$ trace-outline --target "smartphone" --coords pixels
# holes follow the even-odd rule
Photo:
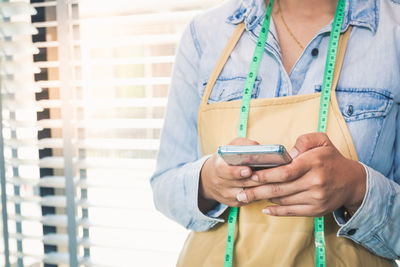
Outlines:
[[[274,167],[290,163],[292,159],[283,145],[276,144],[278,145],[233,145],[219,146],[218,150],[218,154],[230,165],[239,166],[248,166],[254,170],[257,170]]]

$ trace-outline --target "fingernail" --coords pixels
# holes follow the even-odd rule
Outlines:
[[[247,202],[247,197],[244,191],[241,191],[241,192],[236,195],[238,196],[236,196],[238,201],[243,202]]]
[[[292,158],[292,159],[296,158],[299,154],[299,152],[294,146],[291,151],[290,150],[289,154]]]
[[[251,176],[251,180],[258,182],[259,182],[259,178],[258,175],[255,174]]]
[[[241,172],[240,171],[242,177],[249,177],[250,175],[251,174],[249,169],[242,169]]]
[[[267,214],[271,214],[269,209],[264,209],[263,208],[262,213]]]

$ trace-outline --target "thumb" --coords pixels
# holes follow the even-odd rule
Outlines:
[[[311,133],[302,135],[298,137],[294,146],[290,152],[290,156],[294,159],[295,158],[299,155],[311,149],[323,146],[328,146],[332,145],[332,144],[329,138],[326,133],[314,132],[316,133]]]

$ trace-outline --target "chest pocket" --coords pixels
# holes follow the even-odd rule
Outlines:
[[[242,98],[246,80],[246,77],[240,77],[224,78],[225,77],[218,78],[213,88],[209,98],[208,103],[222,102],[229,101],[238,100]],[[257,77],[252,91],[252,98],[257,98],[259,91],[259,85],[262,79]],[[200,93],[201,97],[204,93],[204,91],[208,81],[204,81],[200,86]]]
[[[365,119],[380,118],[384,118],[388,113],[393,104],[393,96],[391,92],[384,90],[379,89],[361,88],[337,88],[337,97],[339,106],[343,116],[347,123],[348,122],[357,121]],[[321,85],[316,88],[317,93],[321,91]]]
[[[381,137],[384,122],[393,105],[393,96],[391,92],[382,89],[360,88],[337,88],[336,92],[339,106],[342,114],[346,122],[354,142],[355,147],[360,161],[372,167],[378,166],[374,160],[374,154],[376,150],[378,142]],[[321,87],[319,85],[316,89],[317,92],[321,91]]]

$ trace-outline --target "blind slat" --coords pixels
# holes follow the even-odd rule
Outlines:
[[[78,121],[75,125],[79,128],[94,128],[98,129],[103,128],[108,129],[112,128],[125,129],[154,129],[152,128],[160,129],[163,124],[163,119],[91,119],[93,120]]]
[[[30,81],[17,80],[1,80],[0,83],[1,86],[3,91],[7,93],[14,93],[19,91],[36,92],[41,92],[41,88],[35,83]]]
[[[58,46],[58,42],[56,41],[46,41],[44,42],[37,42],[33,43],[33,46],[37,48],[57,48]]]
[[[89,46],[92,48],[104,48],[109,47],[130,46],[147,45],[151,45],[158,44],[156,45],[171,44],[175,44],[179,41],[180,35],[174,34],[165,34],[161,35],[137,35],[133,37],[115,37],[111,39],[92,39],[85,42],[85,45]],[[37,42],[33,45],[38,48],[45,48],[58,47],[59,43],[56,41],[49,41],[45,42]],[[23,30],[22,27],[20,29],[15,27],[11,28],[11,26],[7,29],[7,33],[11,34],[18,30]],[[82,45],[81,41],[75,41],[73,46],[80,46]],[[29,33],[35,29],[36,31],[36,28],[31,29],[32,30],[25,29],[25,33]],[[34,32],[31,34],[35,34]]]
[[[97,107],[108,108],[114,108],[133,107],[137,108],[138,107],[165,107],[167,103],[167,98],[121,98],[117,99],[115,98],[110,98],[108,99],[93,99],[89,101],[71,101],[71,104],[76,107],[99,108]],[[36,102],[36,105],[41,108],[61,108],[61,101],[57,100],[41,100]]]
[[[8,41],[0,40],[0,56],[3,55],[9,56],[25,54],[35,54],[39,53],[39,50],[31,45],[31,44],[24,41]]]
[[[103,139],[99,138],[93,139],[88,138],[77,142],[77,145],[79,148],[94,149],[121,150],[157,150],[159,146],[159,140],[155,139],[107,139],[103,138]]]
[[[32,7],[29,3],[23,2],[1,2],[0,5],[0,14],[4,17],[8,17],[20,15],[33,15],[37,14],[37,13],[36,9]]]
[[[7,182],[16,185],[26,185],[38,187],[65,188],[65,178],[62,176],[48,176],[40,178],[25,178],[12,176],[12,177],[7,178]],[[79,187],[86,189],[103,188],[115,190],[122,190],[120,189],[129,190],[134,190],[136,187],[133,185],[126,185],[121,181],[117,183],[115,182],[110,183],[109,181],[103,182],[98,180],[101,179],[109,178],[109,176],[96,176],[89,179],[91,180],[74,178],[74,184]],[[147,181],[149,174],[147,171],[146,173],[126,178],[126,180],[138,179]]]
[[[180,34],[149,34],[145,35],[122,36],[122,37],[118,36],[111,38],[94,38],[92,39],[88,38],[85,41],[85,45],[94,48],[114,47],[125,46],[149,45],[153,45],[155,44],[159,45],[168,44],[176,44],[180,38]],[[74,44],[76,47],[82,45],[81,41],[75,41]]]
[[[167,63],[171,64],[174,62],[175,56],[153,56],[151,57],[134,57],[128,58],[130,57],[124,58],[105,58],[93,59],[84,63],[85,67],[104,66],[131,65],[159,64],[162,63]],[[35,66],[39,68],[59,68],[59,61],[39,61],[34,63]],[[73,65],[76,66],[80,66],[83,64],[80,62],[74,62]],[[34,52],[38,52],[38,49],[33,48]]]
[[[49,176],[41,178],[24,178],[12,176],[14,177],[8,177],[7,182],[8,182],[14,185],[27,185],[41,187],[63,188],[65,187],[65,181],[64,177],[60,176]]]
[[[72,126],[79,128],[85,128],[108,129],[160,129],[163,124],[163,119],[91,119],[93,120],[78,121],[74,121]],[[48,128],[61,128],[62,124],[61,120],[51,119],[44,119],[37,122],[27,121],[10,120],[4,121],[4,127],[13,129],[22,128],[35,128],[39,129]]]
[[[73,144],[78,148],[87,149],[97,149],[118,150],[157,150],[159,146],[159,140],[155,139],[126,139],[96,138],[88,138],[84,140],[72,140]],[[63,140],[59,138],[46,138],[38,141],[35,139],[11,139],[5,141],[5,145],[12,148],[31,147],[36,146],[40,149],[49,148],[63,148]]]
[[[154,85],[168,85],[171,79],[168,77],[154,77],[152,78],[136,78],[116,79],[106,80],[88,81],[84,83],[81,81],[76,81],[72,84],[80,87],[84,85],[88,88],[95,87],[101,88],[103,87],[107,87],[111,88],[119,86],[131,86]],[[61,85],[59,81],[55,80],[56,81],[37,81],[36,85],[42,88],[57,88]]]
[[[32,23],[33,26],[38,28],[51,27],[56,27],[58,25],[57,21],[46,21],[44,22],[38,22]]]
[[[33,5],[31,6],[35,8],[44,7],[52,7],[56,6],[57,2],[58,1],[48,1],[44,2],[39,2],[30,4]]]
[[[79,24],[85,27],[105,24],[106,26],[111,25],[131,24],[136,26],[151,25],[167,23],[171,23],[171,21],[177,22],[185,23],[200,12],[197,10],[185,10],[181,11],[158,12],[143,14],[128,15],[112,16],[102,16],[94,17],[82,18],[73,24]]]
[[[0,35],[4,37],[11,37],[14,35],[34,35],[38,33],[38,30],[29,23],[25,22],[2,22],[4,23],[0,23]]]
[[[94,168],[103,168],[116,169],[121,168],[129,170],[129,169],[146,170],[152,170],[155,165],[155,159],[144,159],[110,158],[93,158],[89,159],[79,160],[75,159],[75,165],[79,168],[83,169]],[[39,160],[37,159],[6,158],[5,159],[6,163],[13,166],[28,165],[38,165],[43,168],[53,168],[62,169],[64,166],[64,159],[61,157],[46,157]]]
[[[36,204],[42,206],[51,207],[66,208],[66,196],[47,196],[43,197],[37,196],[26,197],[8,196],[6,200],[15,204],[20,204],[27,203]],[[86,208],[95,208],[116,210],[117,209],[121,211],[130,212],[134,212],[140,210],[144,210],[144,208],[138,208],[127,203],[116,203],[112,204],[104,203],[92,202],[82,199],[75,199],[75,203],[77,207]]]
[[[0,74],[5,75],[9,75],[28,74],[33,73],[35,74],[40,72],[40,69],[36,67],[32,64],[29,64],[18,61],[12,62],[14,61],[8,61],[4,68],[3,67],[0,71]]]

